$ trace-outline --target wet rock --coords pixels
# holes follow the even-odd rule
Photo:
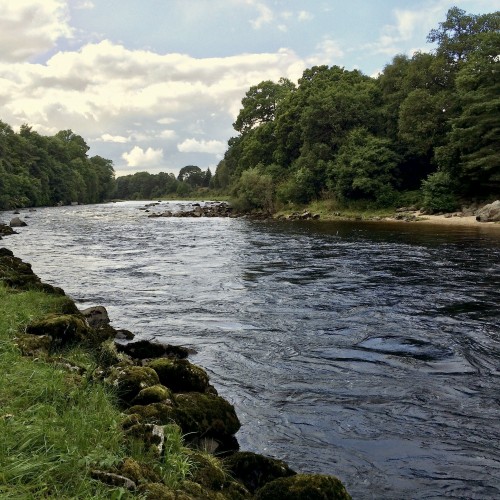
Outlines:
[[[95,343],[95,338],[94,331],[88,325],[82,316],[65,314],[50,314],[27,325],[26,329],[26,333],[34,335],[41,335],[50,336],[53,341],[53,347],[67,345],[71,343]]]
[[[166,387],[160,384],[142,389],[138,394],[131,402],[132,405],[148,405],[153,403],[170,402],[173,400],[173,395],[171,391]]]
[[[20,217],[16,217],[12,218],[9,225],[11,226],[9,227],[23,227],[27,226],[27,223],[19,218]]]
[[[479,222],[496,222],[500,221],[500,200],[497,200],[492,203],[487,205],[480,209],[476,213],[476,220]]]
[[[155,370],[162,384],[169,388],[174,392],[190,392],[192,391],[205,392],[209,390],[209,378],[206,372],[201,368],[192,364],[186,360],[181,360],[162,358],[148,362],[146,365]]]
[[[123,352],[135,359],[146,359],[166,357],[170,357],[182,359],[188,357],[188,350],[182,347],[159,343],[147,340],[140,340],[135,342],[131,342],[124,344],[117,343],[117,348],[119,352]]]
[[[115,387],[122,402],[129,403],[140,393],[140,391],[148,387],[154,386],[159,384],[158,376],[154,370],[148,367],[132,366],[119,367],[121,366],[112,368],[109,375],[105,380],[105,382]]]
[[[225,459],[224,463],[231,475],[242,482],[248,490],[252,493],[266,484],[281,477],[289,477],[296,474],[285,462],[258,454],[250,452],[236,452]]]
[[[0,236],[6,236],[14,234],[18,234],[9,226],[4,224],[0,224]]]
[[[306,499],[329,500],[351,500],[351,497],[346,490],[341,481],[334,477],[316,474],[298,474],[298,475],[277,479],[267,484],[257,491],[255,498],[259,500],[302,500]]]
[[[105,307],[101,306],[93,306],[80,311],[87,321],[92,328],[97,329],[110,324],[110,320],[109,316]]]
[[[117,329],[119,330],[115,330],[115,339],[118,340],[132,340],[135,336],[133,333],[128,330],[124,329]]]

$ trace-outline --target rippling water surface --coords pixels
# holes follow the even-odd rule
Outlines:
[[[206,368],[219,392],[235,405],[243,427],[237,436],[242,448],[286,459],[296,470],[334,474],[344,481],[354,498],[500,498],[500,232],[480,229],[431,227],[414,224],[291,222],[254,222],[244,219],[148,218],[139,201],[104,205],[50,208],[22,214],[30,225],[0,242],[29,262],[44,281],[63,287],[82,307],[105,304],[115,327],[131,329],[138,337],[158,339],[195,348],[192,361]],[[182,209],[182,205],[171,202],[154,210]],[[7,223],[12,214],[3,213],[0,218]]]

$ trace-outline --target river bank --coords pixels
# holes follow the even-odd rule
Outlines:
[[[328,498],[350,498],[339,480],[330,475],[298,474],[281,461],[250,452],[241,452],[234,436],[240,425],[232,405],[218,395],[204,370],[186,360],[188,352],[183,348],[146,341],[126,342],[131,333],[113,328],[103,306],[78,310],[74,301],[59,288],[41,282],[29,265],[16,257],[8,249],[0,249],[1,341],[0,360],[3,376],[12,381],[0,388],[0,400],[9,402],[3,405],[0,426],[2,441],[0,492],[8,496],[26,495],[33,499],[51,495],[60,498],[80,497],[117,498],[176,499],[297,498],[297,491],[302,495],[320,494]],[[19,439],[30,428],[29,439]],[[28,381],[32,378],[37,380],[36,388]],[[187,441],[182,445],[181,434]],[[217,452],[218,458],[207,451]]]

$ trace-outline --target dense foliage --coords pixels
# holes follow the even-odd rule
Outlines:
[[[111,161],[98,156],[88,158],[87,153],[89,148],[82,137],[69,130],[63,130],[52,136],[42,136],[26,125],[21,126],[19,133],[15,133],[10,126],[0,121],[0,209],[9,209],[18,207],[77,203],[91,203],[100,202],[110,198],[114,188],[114,169]]]
[[[212,176],[210,169],[203,171],[197,166],[189,165],[181,168],[177,178],[171,173],[161,172],[157,174],[151,174],[147,172],[139,172],[125,176],[121,176],[116,179],[116,186],[115,197],[121,199],[153,199],[175,195],[176,196],[187,196],[197,189],[209,187]]]
[[[409,198],[407,192],[417,192],[416,199],[430,210],[453,210],[461,199],[486,199],[499,195],[500,186],[500,12],[473,16],[455,7],[448,11],[446,20],[428,34],[428,42],[438,43],[434,54],[416,53],[411,58],[398,54],[377,78],[371,78],[358,71],[348,71],[339,67],[316,66],[305,71],[297,86],[285,78],[276,83],[266,81],[250,88],[242,102],[242,107],[234,125],[239,135],[232,138],[211,182],[211,187],[232,192],[242,206],[269,210],[275,201],[283,203],[306,203],[321,197],[340,201],[367,200],[378,206],[393,205]]]

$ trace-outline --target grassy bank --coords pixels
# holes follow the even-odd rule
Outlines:
[[[114,394],[103,384],[91,382],[90,378],[68,369],[68,365],[85,368],[89,374],[96,363],[94,354],[77,346],[58,353],[57,362],[22,355],[15,339],[28,323],[48,313],[59,312],[68,297],[52,295],[37,291],[14,291],[0,283],[0,371],[2,378],[0,389],[0,498],[17,499],[53,497],[59,499],[72,498],[140,498],[120,488],[108,486],[91,478],[92,469],[108,469],[123,462],[127,456],[150,464],[168,485],[174,486],[185,478],[189,470],[187,456],[181,445],[181,438],[177,429],[172,427],[167,435],[170,451],[164,463],[155,463],[139,446],[134,449],[126,445],[121,424],[124,418],[117,405]]]

